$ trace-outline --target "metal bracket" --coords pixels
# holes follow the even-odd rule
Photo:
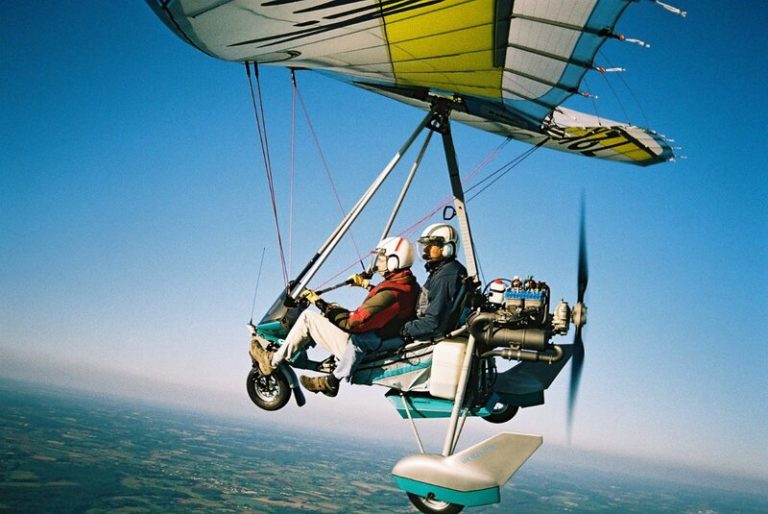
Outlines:
[[[442,134],[446,134],[450,129],[449,119],[451,111],[461,102],[460,98],[456,97],[451,98],[439,96],[431,95],[431,107],[430,111],[432,115],[427,126],[432,131]]]

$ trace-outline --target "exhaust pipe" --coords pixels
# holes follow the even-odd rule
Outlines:
[[[492,347],[505,346],[509,348],[493,350],[485,353],[481,357],[499,356],[504,358],[532,362],[542,361],[550,363],[560,360],[563,355],[563,351],[560,347],[548,343],[550,333],[546,330],[538,328],[517,329],[507,328],[494,328],[495,315],[491,313],[480,313],[470,320],[469,329],[472,336],[481,343]]]
[[[500,357],[510,360],[514,360],[532,362],[544,362],[551,364],[560,360],[563,356],[563,351],[561,347],[557,345],[552,345],[546,349],[547,353],[539,351],[531,351],[520,348],[508,348],[492,350],[481,354],[481,358]],[[554,354],[548,352],[551,350]]]

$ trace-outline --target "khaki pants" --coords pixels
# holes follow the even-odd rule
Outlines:
[[[295,354],[304,349],[312,341],[322,348],[328,351],[340,360],[349,341],[350,335],[334,325],[326,318],[319,313],[313,311],[305,310],[298,318],[295,324],[286,337],[283,345],[276,351],[272,361],[274,367],[285,359],[290,360]]]

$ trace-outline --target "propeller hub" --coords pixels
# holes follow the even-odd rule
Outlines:
[[[577,302],[572,309],[572,313],[571,317],[574,325],[579,328],[583,327],[587,322],[587,306],[581,302]]]

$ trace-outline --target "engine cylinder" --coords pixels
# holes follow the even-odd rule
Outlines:
[[[548,349],[549,331],[539,328],[512,328],[498,327],[494,326],[494,316],[489,313],[481,313],[474,318],[471,322],[470,329],[471,334],[480,342],[489,346],[513,346],[533,350],[542,351]]]
[[[475,338],[486,344],[492,346],[519,346],[526,349],[539,350],[544,350],[547,346],[547,332],[542,329],[521,329],[499,328],[481,332],[480,336]]]

